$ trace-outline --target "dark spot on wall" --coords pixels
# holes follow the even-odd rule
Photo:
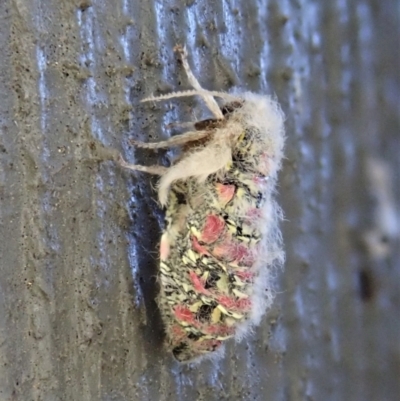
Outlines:
[[[375,291],[375,285],[374,280],[375,282],[372,272],[368,269],[364,268],[359,270],[358,274],[359,294],[361,299],[365,302],[369,301],[374,297]]]

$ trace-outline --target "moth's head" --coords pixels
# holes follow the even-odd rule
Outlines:
[[[243,102],[239,100],[235,101],[234,101],[224,104],[221,108],[222,114],[223,114],[225,118],[229,118],[230,115],[239,109],[243,106]]]

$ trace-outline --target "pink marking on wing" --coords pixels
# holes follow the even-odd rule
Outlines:
[[[235,186],[230,184],[225,184],[217,183],[216,186],[217,192],[219,196],[220,200],[224,202],[224,204],[228,203],[233,197],[235,193]]]
[[[249,282],[253,281],[254,275],[254,273],[249,271],[236,271],[235,270],[234,275],[238,276],[238,278],[244,281]]]
[[[251,263],[253,261],[252,254],[251,250],[247,247],[245,245],[239,244],[233,244],[232,249],[232,253],[235,261],[239,263],[246,262],[246,263],[250,262]]]
[[[235,262],[242,265],[251,266],[254,262],[255,259],[253,254],[253,250],[242,244],[233,241],[230,237],[221,244],[215,247],[212,252],[213,256],[226,259],[228,261]]]
[[[212,255],[219,259],[223,258],[227,260],[232,261],[233,259],[233,255],[232,257],[231,253],[232,244],[229,238],[228,240],[226,240],[222,243],[214,247],[212,251]]]
[[[235,328],[222,324],[213,324],[215,325],[210,325],[204,330],[207,334],[220,335],[233,335],[235,330],[233,329]]]
[[[220,237],[223,232],[225,228],[225,222],[219,217],[215,215],[208,215],[201,235],[201,241],[208,243],[212,243],[216,241]]]
[[[194,271],[190,271],[190,273],[189,273],[191,281],[196,292],[208,295],[211,293],[209,291],[205,289],[203,280],[202,280],[198,277]]]
[[[268,153],[269,152],[263,152],[259,157],[259,162],[257,166],[257,170],[261,173],[267,176],[271,174],[271,172],[273,169],[273,165],[274,163],[271,157]]]
[[[267,175],[263,176],[258,175],[254,175],[252,179],[253,181],[260,189],[262,191],[264,190],[268,182],[268,177]],[[262,174],[264,174],[263,172]]]
[[[174,324],[170,329],[169,335],[174,342],[180,342],[183,338],[187,336],[186,332],[184,331],[180,325],[176,324]]]
[[[164,261],[165,260],[168,258],[170,252],[170,248],[168,239],[167,239],[165,234],[163,234],[161,238],[160,249],[160,259]]]
[[[209,253],[206,249],[205,247],[204,247],[200,244],[195,236],[191,236],[192,246],[193,250],[202,255],[209,255]]]
[[[195,320],[193,315],[191,311],[186,307],[181,305],[177,305],[174,310],[175,316],[178,320],[186,322],[191,323],[193,324]]]
[[[252,303],[250,299],[239,299],[236,304],[239,310],[242,311],[247,311],[251,309]]]
[[[221,296],[217,298],[217,299],[219,303],[228,309],[232,310],[245,311],[249,310],[251,306],[251,301],[248,299],[236,299],[232,297],[225,296]]]
[[[249,221],[259,221],[262,216],[262,210],[257,208],[251,208],[246,214],[246,220]]]

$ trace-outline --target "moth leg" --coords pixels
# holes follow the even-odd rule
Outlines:
[[[172,122],[166,125],[165,126],[166,129],[173,129],[177,128],[182,129],[184,128],[189,129],[193,129],[195,123],[193,122]]]
[[[241,102],[244,100],[237,96],[238,95],[233,95],[229,93],[214,91],[207,90],[202,88],[198,90],[193,89],[184,91],[174,92],[162,95],[156,96],[150,96],[145,98],[140,101],[140,103],[149,102],[155,102],[162,101],[170,99],[184,97],[199,96],[203,97],[208,96],[212,98],[217,97],[223,99],[228,102]]]
[[[189,154],[177,163],[170,167],[166,173],[162,177],[159,183],[159,187],[158,194],[161,205],[166,205],[167,201],[169,188],[173,182],[180,180],[184,180],[190,177],[197,178],[200,182],[204,182],[209,175],[222,170],[232,163],[232,149],[225,143],[218,146],[208,146]]]
[[[196,131],[211,130],[224,127],[226,122],[225,120],[220,120],[212,118],[194,122],[173,122],[166,125],[165,128],[170,129],[174,128],[178,128],[182,129],[185,128],[189,130],[195,129]],[[226,113],[227,106],[224,106],[221,111]]]
[[[123,155],[119,155],[118,162],[119,163],[121,167],[129,169],[134,171],[138,171],[148,173],[154,175],[159,175],[161,176],[165,174],[168,170],[168,168],[166,167],[154,165],[152,166],[146,166],[130,164],[125,161],[122,156]]]
[[[156,149],[165,148],[183,145],[189,142],[197,141],[206,137],[212,133],[209,131],[190,131],[183,134],[174,136],[169,139],[165,141],[150,143],[146,143],[133,140],[129,142],[138,147],[150,149]]]
[[[194,75],[189,65],[187,58],[187,54],[186,47],[180,46],[182,45],[178,45],[174,47],[174,51],[180,53],[182,62],[184,68],[189,81],[193,88],[200,91],[204,90]],[[203,99],[207,106],[214,116],[218,119],[224,119],[223,114],[213,96],[209,95],[204,93],[199,94]]]

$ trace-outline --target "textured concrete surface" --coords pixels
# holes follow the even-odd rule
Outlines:
[[[271,0],[119,0],[1,0],[0,9],[0,400],[105,400],[279,400],[399,400],[400,388],[400,250],[399,244],[400,166],[400,121],[399,3],[392,0],[275,1]],[[129,139],[154,140],[169,135],[162,127],[171,121],[199,118],[194,99],[153,106],[137,104],[142,96],[188,86],[171,48],[178,43],[187,43],[195,71],[205,87],[226,90],[236,87],[278,95],[287,116],[287,157],[280,179],[279,195],[286,217],[283,227],[287,257],[285,270],[277,277],[278,295],[275,304],[253,336],[239,344],[230,343],[220,362],[206,361],[196,366],[180,366],[162,348],[162,328],[156,305],[157,246],[163,215],[155,203],[154,179],[121,171],[112,161],[98,162],[106,157],[99,144],[122,151],[128,160],[143,163],[168,162],[168,153],[137,152],[129,146]]]

